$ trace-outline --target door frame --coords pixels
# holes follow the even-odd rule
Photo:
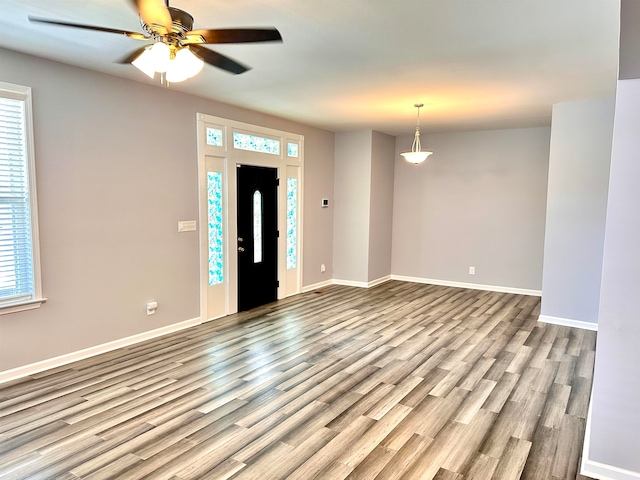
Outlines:
[[[236,171],[239,164],[276,168],[280,182],[278,193],[278,279],[279,283],[277,299],[281,299],[301,292],[303,267],[303,212],[304,136],[204,114],[197,113],[198,188],[199,250],[200,320],[204,322],[237,312],[237,199],[236,195],[237,179]],[[214,297],[223,301],[210,300],[209,290],[207,194],[207,158],[219,165],[223,175],[223,235],[224,281],[217,288],[220,292]],[[296,268],[287,269],[287,178],[297,178]],[[280,151],[277,155],[233,148],[234,133],[260,136],[279,141]],[[211,145],[207,143],[207,127],[221,131],[221,145]],[[288,147],[289,143],[297,145],[297,157],[291,155]]]

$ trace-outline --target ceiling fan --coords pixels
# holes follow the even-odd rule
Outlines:
[[[137,10],[140,16],[142,28],[145,33],[141,33],[96,26],[47,19],[29,16],[29,21],[34,22],[111,33],[121,34],[133,39],[154,42],[138,49],[119,61],[124,64],[131,63],[153,79],[156,72],[160,74],[161,80],[165,79],[169,82],[178,82],[192,77],[202,70],[204,62],[234,74],[241,74],[250,68],[226,56],[204,47],[203,45],[214,44],[261,42],[282,42],[282,37],[276,28],[253,28],[203,29],[193,30],[193,17],[185,11],[169,6],[169,0],[128,0]]]

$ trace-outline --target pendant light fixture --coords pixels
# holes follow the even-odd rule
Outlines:
[[[420,118],[419,116],[420,108],[424,106],[422,103],[413,105],[418,109],[417,118],[417,123],[414,140],[413,141],[412,147],[410,152],[400,153],[408,162],[416,165],[421,163],[425,161],[433,152],[425,151],[421,151],[420,134],[420,130],[419,126]]]

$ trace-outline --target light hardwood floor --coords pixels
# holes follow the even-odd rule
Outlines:
[[[52,370],[0,386],[0,479],[63,479],[315,479],[435,479],[439,480],[522,479],[551,480],[583,478],[578,473],[592,378],[596,337],[595,332],[537,323],[540,298],[525,296],[391,281],[370,289],[332,286]]]

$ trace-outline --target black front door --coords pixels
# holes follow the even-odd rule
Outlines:
[[[275,301],[277,297],[277,185],[277,169],[243,165],[237,167],[237,219],[238,241],[238,311],[246,310]]]

